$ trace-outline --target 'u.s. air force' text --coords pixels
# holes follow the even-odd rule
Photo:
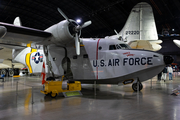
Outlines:
[[[120,66],[120,62],[123,62],[122,63],[123,66],[128,65],[132,66],[133,65],[153,65],[152,59],[154,58],[150,57],[143,57],[141,58],[124,58],[122,59],[124,60],[120,61],[120,59],[110,59],[105,61],[104,59],[98,60],[93,60],[93,66],[95,67],[99,67],[114,66]]]

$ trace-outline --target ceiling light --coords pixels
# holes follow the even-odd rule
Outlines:
[[[77,23],[81,23],[81,19],[77,19],[76,21]]]

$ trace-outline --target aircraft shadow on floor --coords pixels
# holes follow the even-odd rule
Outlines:
[[[94,90],[95,89],[92,89],[82,88],[82,91],[81,91],[83,95],[82,97],[85,98],[100,99],[134,99],[135,96],[137,96],[137,92],[128,92],[126,95],[126,92],[123,92],[123,95],[120,90],[119,92],[115,91],[114,92],[112,91],[101,91],[100,89],[96,89],[96,96]],[[139,92],[140,97],[141,96],[143,95],[142,92]]]
[[[124,91],[123,94],[119,92],[118,93],[111,91],[102,91],[98,89],[96,91],[96,96],[94,93],[94,89],[86,88],[82,88],[82,91],[81,91],[83,95],[81,96],[74,96],[76,97],[85,98],[98,99],[111,100],[115,99],[113,100],[122,99],[131,100],[135,99],[138,94],[137,92],[128,92],[127,95]],[[64,99],[64,97],[62,93],[60,93],[56,98],[52,98],[48,95],[44,96],[44,102],[52,101],[53,100],[57,100]],[[139,98],[142,98],[143,94],[142,92],[139,92]]]

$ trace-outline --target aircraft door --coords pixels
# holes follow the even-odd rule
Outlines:
[[[69,57],[67,57],[67,55],[65,55],[65,57],[62,59],[62,67],[64,71],[64,75],[69,78],[69,77],[72,77],[73,76],[71,70],[70,66],[71,66],[71,61],[70,60]],[[66,54],[66,53],[65,53]]]
[[[52,45],[48,46],[48,54],[49,52],[48,57],[49,61],[51,61],[52,70],[56,76],[60,76],[64,75],[64,71],[62,63],[65,56],[65,49],[61,47],[59,47],[55,45]]]

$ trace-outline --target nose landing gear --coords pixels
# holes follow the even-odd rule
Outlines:
[[[136,81],[138,82],[132,84],[132,88],[135,92],[140,91],[143,89],[143,85],[142,84],[139,80],[139,79],[138,77]]]

